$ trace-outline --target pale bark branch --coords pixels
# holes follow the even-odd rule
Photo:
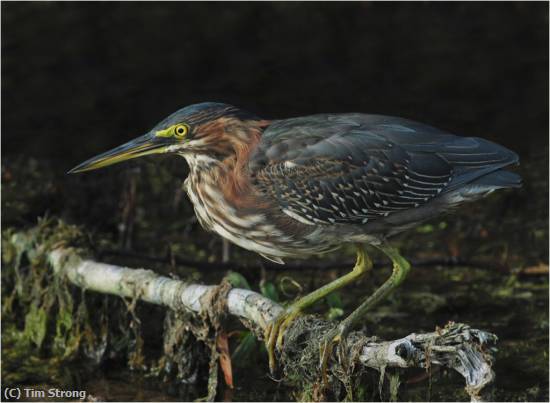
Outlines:
[[[438,365],[454,369],[465,378],[466,390],[473,400],[480,399],[480,390],[494,379],[494,374],[491,368],[492,357],[489,345],[496,341],[496,337],[489,333],[461,324],[450,323],[442,329],[429,333],[411,334],[401,339],[390,341],[378,341],[359,332],[353,332],[341,346],[334,364],[342,372],[342,357],[347,356],[349,361],[383,372],[388,368],[427,368]],[[158,275],[149,270],[127,268],[81,259],[72,249],[58,248],[49,253],[49,260],[55,272],[66,277],[73,284],[91,291],[139,299],[176,310],[187,309],[197,313],[206,308],[203,297],[214,290],[216,286],[192,284]],[[284,310],[282,306],[253,291],[235,288],[228,292],[226,304],[228,313],[240,318],[258,334]],[[316,348],[326,330],[333,325],[318,318],[304,326],[304,321],[314,320],[304,316],[290,326],[302,326],[295,334],[296,339],[305,335],[308,344],[303,349],[295,344],[293,352],[283,351],[281,355],[282,364],[287,368],[295,367],[305,354],[318,354],[318,351],[307,351]],[[306,373],[315,373],[316,369],[306,368]],[[344,370],[350,366],[348,361]],[[321,331],[312,331],[313,327]]]

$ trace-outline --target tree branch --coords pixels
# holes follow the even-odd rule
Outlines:
[[[344,382],[346,377],[352,377],[356,367],[376,369],[383,374],[386,368],[429,368],[434,365],[450,368],[459,372],[465,379],[467,392],[473,400],[480,400],[480,390],[494,379],[491,351],[488,346],[496,341],[496,336],[463,324],[450,323],[443,328],[430,333],[411,334],[401,339],[390,341],[379,341],[374,337],[368,337],[361,332],[354,332],[338,346],[336,355],[329,365],[329,383]],[[176,311],[183,309],[199,312],[205,309],[205,297],[218,287],[188,283],[158,275],[149,270],[126,268],[83,259],[71,248],[57,248],[48,254],[49,261],[56,273],[65,277],[74,285],[93,291],[126,297],[138,298],[146,302],[168,307]],[[282,366],[286,375],[292,378],[314,383],[321,378],[318,367],[319,347],[322,337],[336,325],[311,315],[306,315],[293,322],[287,331],[283,351],[279,352]],[[249,290],[233,288],[228,292],[226,304],[228,313],[242,319],[244,324],[255,331],[257,335],[261,335],[269,323],[283,311],[283,307],[255,292]]]

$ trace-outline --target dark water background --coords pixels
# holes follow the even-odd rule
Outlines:
[[[67,177],[64,173],[81,161],[143,133],[168,114],[185,105],[209,100],[231,103],[267,118],[281,118],[324,112],[367,112],[407,117],[462,135],[480,136],[500,143],[520,153],[524,189],[493,197],[397,239],[406,256],[418,258],[438,256],[485,257],[510,269],[505,273],[468,267],[420,269],[412,275],[402,293],[393,297],[367,322],[374,333],[386,337],[401,337],[413,331],[429,330],[450,320],[462,321],[499,334],[501,351],[497,357],[497,397],[501,400],[548,400],[548,276],[531,277],[514,274],[513,270],[548,263],[548,2],[469,3],[150,3],[2,3],[2,227],[26,228],[47,212],[82,226],[122,250],[164,255],[168,247],[173,252],[219,262],[222,248],[220,240],[202,231],[193,219],[192,208],[180,189],[188,168],[176,157],[148,158],[90,174]],[[91,379],[81,381],[93,394],[116,400],[175,400],[174,394],[123,370],[121,366],[104,365]],[[255,362],[236,369],[237,400],[285,400],[293,397],[283,388],[272,382]],[[290,275],[311,290],[344,271],[263,273],[253,269],[242,273],[256,289],[261,279],[273,281]],[[382,272],[343,295],[343,305],[347,312],[388,273]],[[207,283],[218,283],[224,272],[194,274]],[[258,259],[254,256],[232,247],[231,258],[235,261]],[[433,400],[465,399],[444,388]],[[119,263],[142,267],[143,262],[114,258]],[[461,391],[460,378],[442,381]],[[133,197],[133,211],[124,210],[129,197]],[[406,388],[423,390],[425,383]]]
[[[164,116],[188,104],[210,100],[232,103],[266,118],[280,118],[324,112],[365,112],[402,116],[444,128],[458,134],[483,136],[512,148],[525,157],[548,144],[548,6],[545,2],[467,3],[254,3],[109,3],[2,3],[2,143],[4,156],[19,153],[57,160],[65,169],[92,155],[146,131]]]

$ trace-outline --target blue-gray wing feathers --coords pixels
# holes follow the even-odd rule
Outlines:
[[[518,161],[517,155],[508,149],[481,138],[459,137],[422,124],[403,119],[375,115],[345,114],[341,115],[317,115],[274,122],[265,130],[260,143],[252,156],[249,167],[257,188],[276,201],[285,213],[307,224],[333,224],[337,223],[362,224],[405,210],[419,207],[438,197],[486,177],[484,185],[490,186],[493,179],[495,188],[519,185],[519,177],[512,173],[488,175]]]

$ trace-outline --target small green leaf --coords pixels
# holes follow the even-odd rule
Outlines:
[[[325,299],[330,308],[343,308],[343,305],[340,294],[339,292],[333,292],[325,297]]]
[[[260,288],[262,295],[276,302],[279,302],[279,296],[277,290],[275,286],[272,282],[264,282],[260,283]]]
[[[251,289],[251,288],[245,277],[240,274],[240,273],[230,271],[226,276],[226,278],[234,288],[240,288]]]
[[[255,351],[257,347],[257,341],[253,333],[249,331],[244,332],[240,342],[232,353],[231,358],[232,362],[241,367],[240,363],[244,363],[248,362],[252,359],[252,355]]]

